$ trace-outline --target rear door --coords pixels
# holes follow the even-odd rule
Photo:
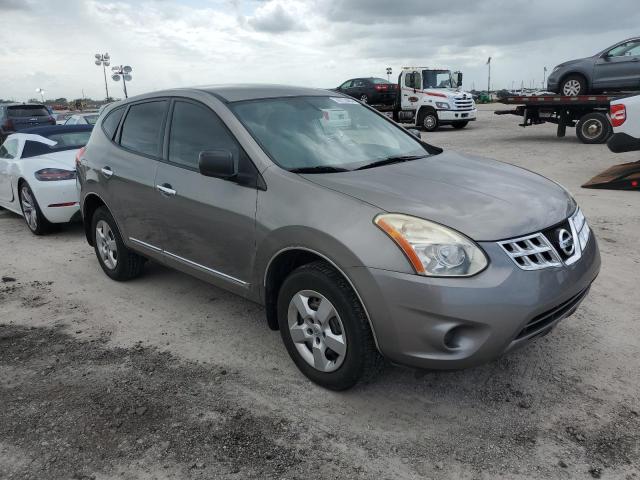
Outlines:
[[[14,126],[14,131],[18,131],[27,128],[55,124],[55,121],[44,106],[38,105],[11,105],[7,107],[7,116],[9,120],[11,120]]]
[[[126,242],[135,244],[155,251],[159,250],[161,227],[154,220],[158,217],[154,213],[156,194],[154,182],[159,159],[161,158],[165,124],[169,103],[168,99],[159,98],[146,100],[131,104],[128,108],[117,132],[115,138],[120,147],[115,146],[109,150],[109,155],[100,157],[96,166],[101,183],[105,192],[108,206],[112,209]],[[103,129],[113,115],[123,113],[115,109],[103,122]]]
[[[239,163],[239,172],[255,168],[237,141],[214,111],[202,103],[179,98],[173,103],[165,150],[168,162],[159,164],[156,180],[156,211],[161,213],[163,224],[163,249],[170,260],[198,270],[202,273],[235,285],[246,286],[251,272],[255,250],[255,220],[257,193],[256,187],[241,186],[233,181],[204,176],[199,173],[198,162],[200,152],[220,149],[230,151]]]
[[[614,89],[627,88],[640,88],[640,40],[633,40],[619,45],[613,48],[599,58],[594,65],[594,75],[593,88],[610,88]]]

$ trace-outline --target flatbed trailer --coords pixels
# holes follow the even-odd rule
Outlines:
[[[518,125],[523,127],[542,124],[548,122],[557,124],[557,137],[565,137],[567,127],[575,127],[578,139],[584,143],[589,144],[605,143],[612,134],[612,129],[608,115],[610,102],[628,95],[622,94],[619,95],[586,95],[574,96],[552,95],[522,96],[509,96],[499,101],[504,104],[515,105],[515,109],[494,111],[498,115],[514,114],[523,118],[523,122]]]

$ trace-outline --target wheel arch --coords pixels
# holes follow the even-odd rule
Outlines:
[[[110,209],[99,195],[95,193],[90,193],[85,196],[81,206],[83,221],[83,225],[86,238],[89,245],[94,246],[91,224],[91,220],[95,212],[99,207],[103,206],[110,211]]]
[[[289,246],[281,249],[272,255],[266,266],[261,286],[263,294],[268,325],[273,330],[278,330],[277,307],[277,299],[280,288],[288,275],[298,267],[316,261],[324,261],[337,271],[349,284],[359,301],[364,311],[377,348],[380,351],[375,330],[366,306],[360,294],[352,281],[342,268],[333,260],[326,255],[308,247],[302,246]]]
[[[572,70],[563,74],[560,78],[558,82],[558,91],[560,95],[562,92],[562,85],[565,80],[570,76],[579,76],[583,78],[586,84],[587,92],[591,90],[592,84],[590,79],[590,75],[582,71],[578,70]]]

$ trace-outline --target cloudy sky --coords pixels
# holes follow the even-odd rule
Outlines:
[[[143,0],[0,0],[0,98],[23,100],[35,96],[35,88],[44,88],[48,98],[89,96],[102,99],[105,94],[102,70],[93,64],[95,52],[109,52],[114,64],[132,65],[134,79],[130,86],[130,95],[170,87],[222,83],[275,83],[333,87],[355,76],[385,76],[385,67],[392,66],[395,75],[403,65],[442,66],[465,72],[464,88],[487,88],[486,58],[492,55],[492,89],[541,83],[545,64],[550,69],[561,61],[593,54],[622,39],[640,34],[640,10],[636,0],[595,1],[589,0],[439,0]],[[122,97],[121,84],[108,79],[111,94]]]

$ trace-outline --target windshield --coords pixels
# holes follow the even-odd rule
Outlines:
[[[424,85],[423,88],[455,88],[454,83],[449,70],[423,70],[423,81]]]
[[[27,158],[60,151],[79,149],[87,144],[91,133],[90,129],[89,131],[66,132],[62,133],[51,134],[46,137],[51,140],[57,142],[56,145],[50,146],[40,142],[29,140],[25,142],[22,154],[22,158]]]
[[[238,102],[230,106],[232,110],[275,163],[288,170],[315,169],[319,172],[332,169],[341,170],[350,170],[393,157],[422,157],[430,154],[425,147],[411,135],[352,99],[343,97],[295,97]]]

